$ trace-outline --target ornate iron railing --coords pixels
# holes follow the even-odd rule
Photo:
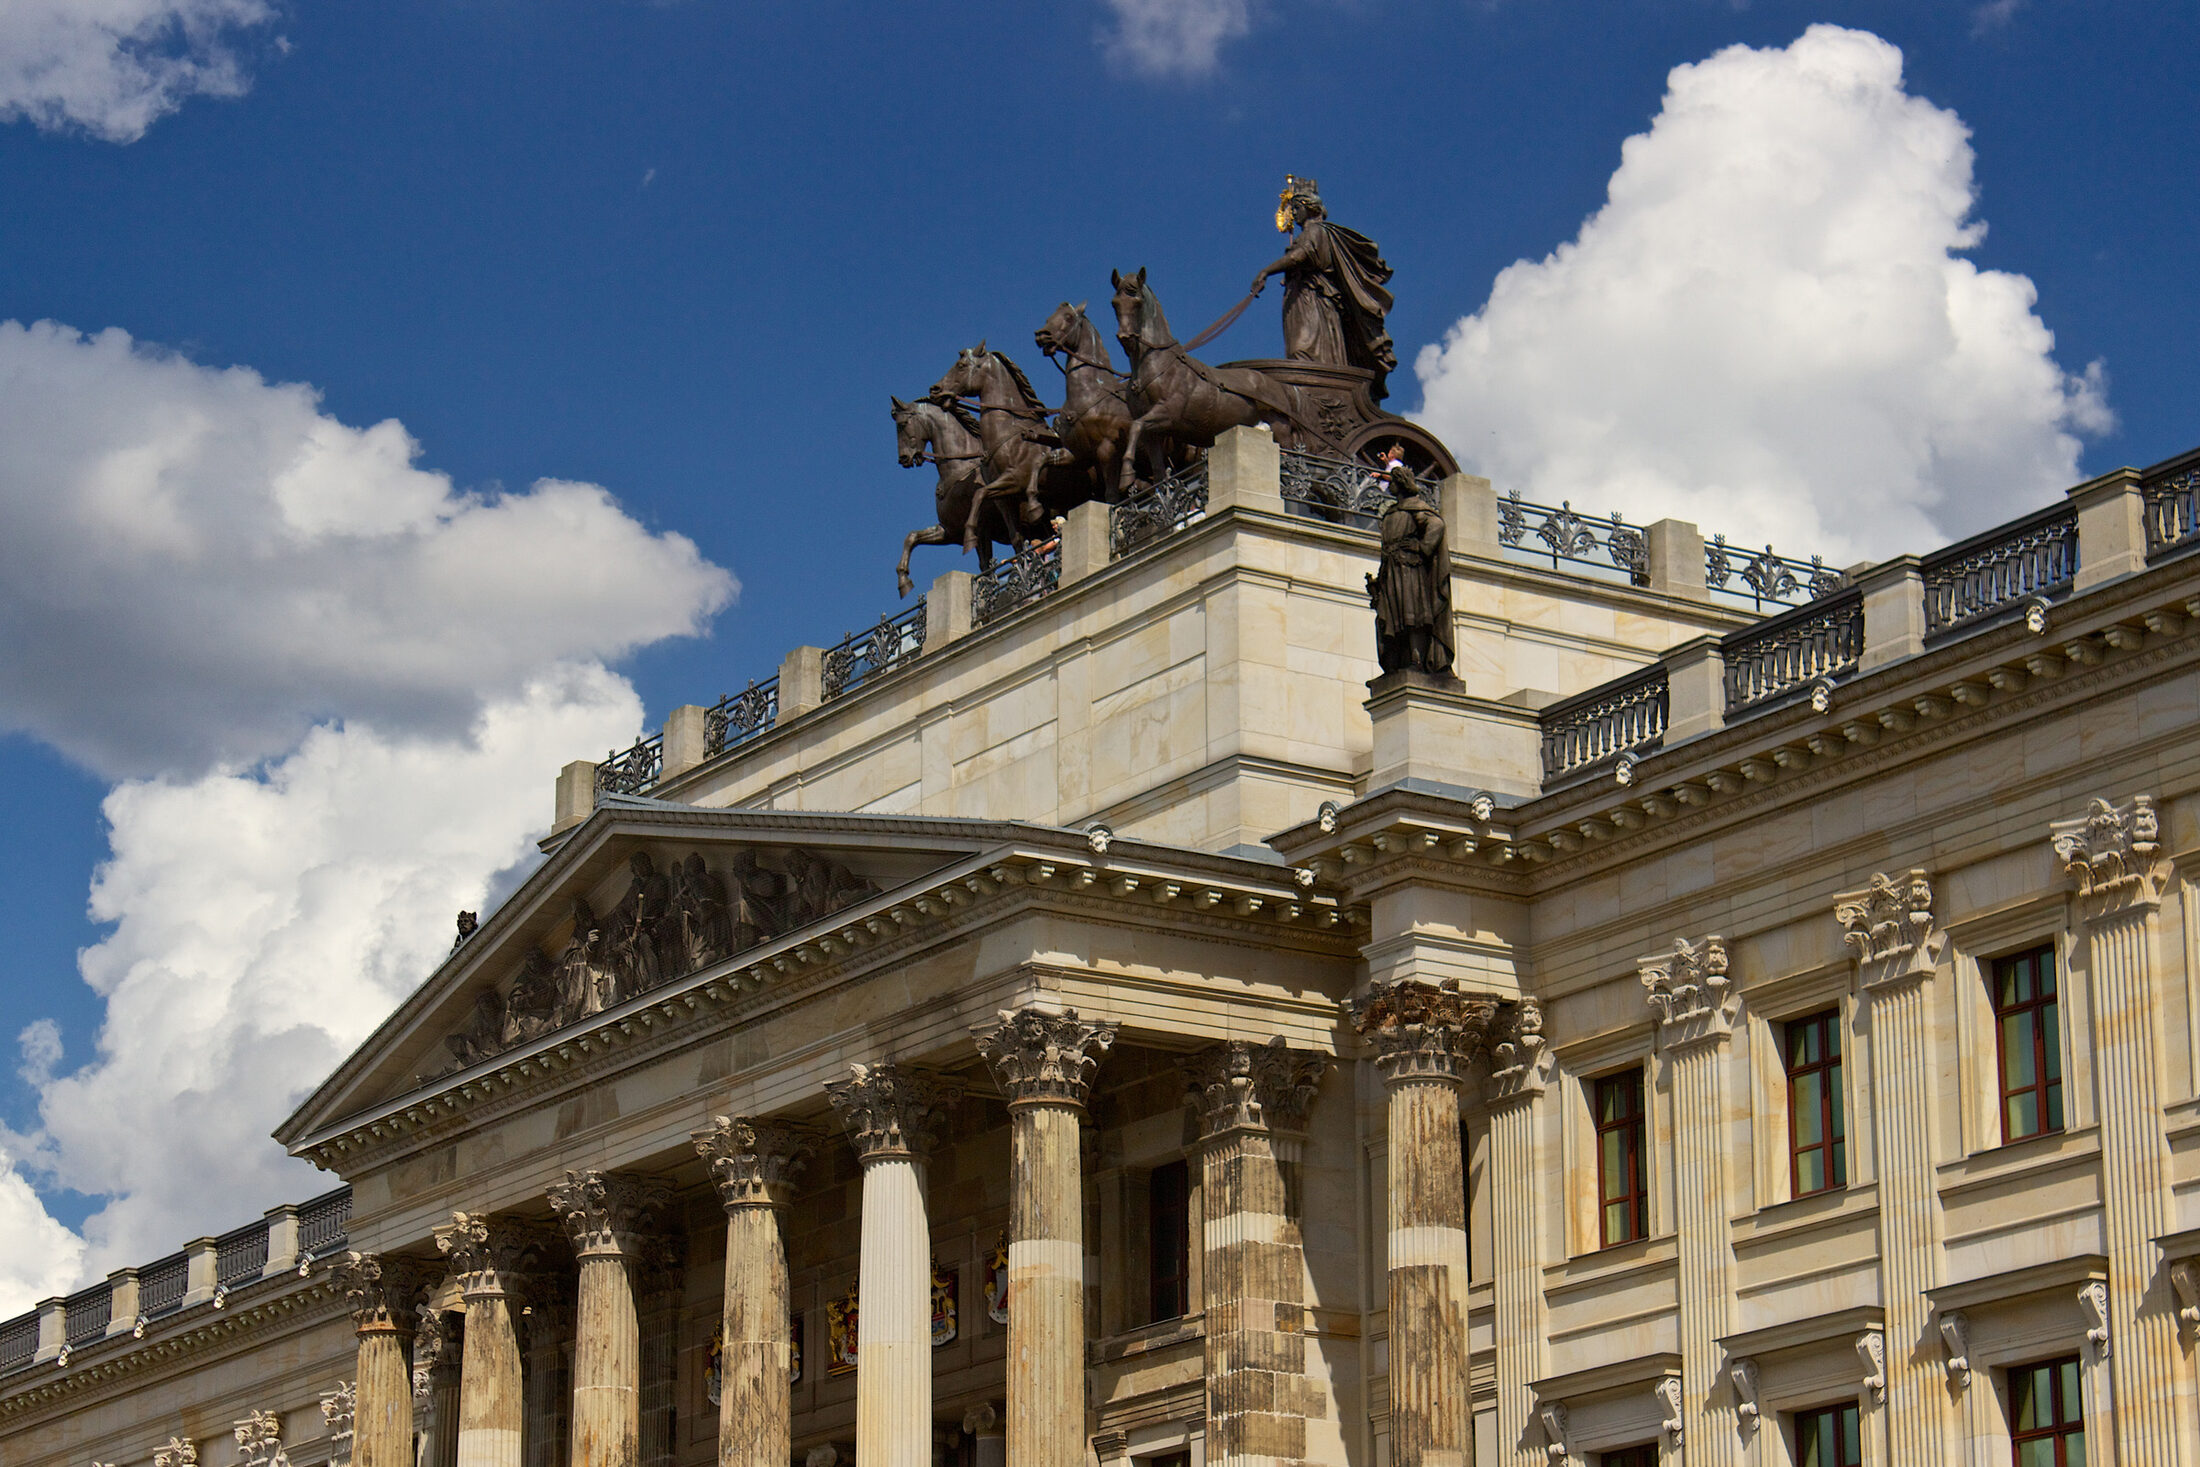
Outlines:
[[[863,633],[852,633],[824,653],[822,698],[828,702],[894,669],[915,660],[923,651],[926,629],[926,599],[920,596],[913,606],[901,612],[882,616],[876,625]]]
[[[39,1330],[38,1316],[33,1314],[0,1325],[0,1372],[12,1371],[30,1365],[36,1356]]]
[[[2148,552],[2151,559],[2200,536],[2200,468],[2192,468],[2143,486]]]
[[[2074,581],[2079,553],[2076,510],[2066,502],[1926,556],[1921,562],[1927,636],[1954,629],[2036,596],[2049,597],[2065,592]]]
[[[1727,715],[1768,702],[1822,679],[1834,679],[1854,670],[1862,655],[1864,635],[1862,593],[1853,588],[1829,598],[1802,606],[1729,634],[1720,644],[1724,660],[1724,699]]]
[[[325,1256],[336,1244],[346,1241],[352,1208],[351,1188],[344,1187],[303,1204],[299,1211],[299,1248],[317,1258]]]
[[[994,567],[978,576],[973,585],[972,625],[985,626],[1053,593],[1059,585],[1061,558],[1059,541],[1053,541],[1040,551],[1031,548],[994,562]]]
[[[596,768],[595,789],[599,798],[606,794],[640,795],[656,784],[662,773],[663,741],[661,732],[643,738],[625,751],[612,750]]]
[[[760,734],[775,725],[780,700],[777,674],[761,683],[753,681],[741,692],[724,695],[705,712],[705,756],[714,758]]]
[[[1364,463],[1296,450],[1284,450],[1280,455],[1281,496],[1288,514],[1366,530],[1374,530],[1394,498],[1386,478]]]
[[[1546,784],[1624,755],[1653,749],[1661,745],[1670,714],[1668,672],[1662,664],[1653,665],[1543,710],[1540,717],[1543,777]]]
[[[189,1262],[187,1255],[177,1254],[149,1265],[140,1271],[140,1312],[150,1318],[156,1318],[179,1309],[188,1289]]]
[[[1110,559],[1119,559],[1163,537],[1204,514],[1208,503],[1209,477],[1207,464],[1202,460],[1110,508],[1109,517]]]
[[[223,1235],[216,1243],[216,1276],[218,1285],[228,1285],[260,1277],[268,1260],[268,1229],[265,1221]]]
[[[94,1288],[69,1298],[65,1306],[65,1339],[71,1346],[104,1336],[111,1319],[112,1285],[104,1282]]]
[[[1707,590],[1747,601],[1760,610],[1765,604],[1792,606],[1817,599],[1843,587],[1845,577],[1824,565],[1822,556],[1813,555],[1807,562],[1778,554],[1769,544],[1761,551],[1745,554],[1730,550],[1723,535],[1715,535],[1705,549]]]
[[[1648,544],[1641,530],[1625,522],[1618,512],[1612,512],[1607,522],[1589,520],[1571,509],[1569,500],[1557,508],[1525,501],[1515,491],[1499,502],[1499,541],[1503,547],[1537,554],[1529,539],[1540,541],[1555,570],[1561,561],[1619,570],[1634,585],[1648,585]]]

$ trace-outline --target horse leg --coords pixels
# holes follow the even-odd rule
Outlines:
[[[900,596],[906,597],[912,591],[911,560],[914,548],[920,545],[945,545],[951,543],[949,531],[942,525],[934,524],[911,532],[905,539],[903,552],[897,568],[897,583]]]
[[[1135,477],[1138,451],[1149,413],[1133,419],[1126,433],[1118,473],[1118,499],[1127,497],[1135,491]]]

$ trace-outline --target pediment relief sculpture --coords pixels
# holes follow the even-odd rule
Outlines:
[[[650,850],[636,850],[629,858],[625,894],[607,911],[600,912],[585,893],[572,897],[565,941],[554,953],[530,947],[510,981],[483,985],[464,1024],[443,1041],[450,1058],[441,1074],[464,1068],[607,1010],[629,999],[843,910],[880,889],[829,856],[800,848],[786,849],[773,865],[753,846],[734,847],[722,868],[714,869],[698,850],[662,870]]]

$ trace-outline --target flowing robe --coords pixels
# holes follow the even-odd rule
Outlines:
[[[1284,335],[1286,355],[1292,359],[1361,367],[1376,373],[1370,391],[1378,403],[1387,396],[1387,373],[1397,367],[1396,352],[1383,323],[1394,301],[1385,284],[1393,274],[1372,239],[1322,218],[1307,222],[1285,251]]]
[[[1437,675],[1449,674],[1454,658],[1449,557],[1443,518],[1414,487],[1385,511],[1381,521],[1381,563],[1370,589],[1376,616],[1379,659],[1385,673],[1410,668]],[[1414,658],[1411,633],[1426,631],[1428,646],[1425,661]]]

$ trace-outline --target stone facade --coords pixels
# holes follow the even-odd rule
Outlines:
[[[1811,1432],[1876,1467],[2007,1464],[2035,1387],[2053,1430],[2084,1424],[2089,1460],[2200,1465],[2200,883],[2200,557],[2161,515],[2200,457],[2072,490],[2065,563],[2022,559],[2040,526],[1873,568],[1807,606],[1764,620],[1706,592],[1692,526],[1651,527],[1649,572],[1630,580],[1530,563],[1504,540],[1505,505],[1479,480],[1446,483],[1464,691],[1392,688],[1371,699],[1370,532],[1292,513],[1266,435],[1246,429],[1217,446],[1202,514],[1119,556],[1102,505],[1076,512],[1052,594],[980,624],[967,577],[934,584],[922,654],[825,698],[782,681],[780,722],[714,753],[703,708],[677,710],[646,789],[594,797],[594,770],[567,770],[547,861],[283,1127],[278,1139],[350,1186],[342,1246],[311,1249],[277,1216],[248,1280],[225,1238],[0,1327],[0,1458],[30,1464],[352,1460],[418,1467],[1077,1467],[1147,1462],[1542,1467],[1613,1460],[1790,1467]],[[156,1273],[188,1287],[139,1323],[135,1289]],[[632,914],[686,913],[677,943]]]

